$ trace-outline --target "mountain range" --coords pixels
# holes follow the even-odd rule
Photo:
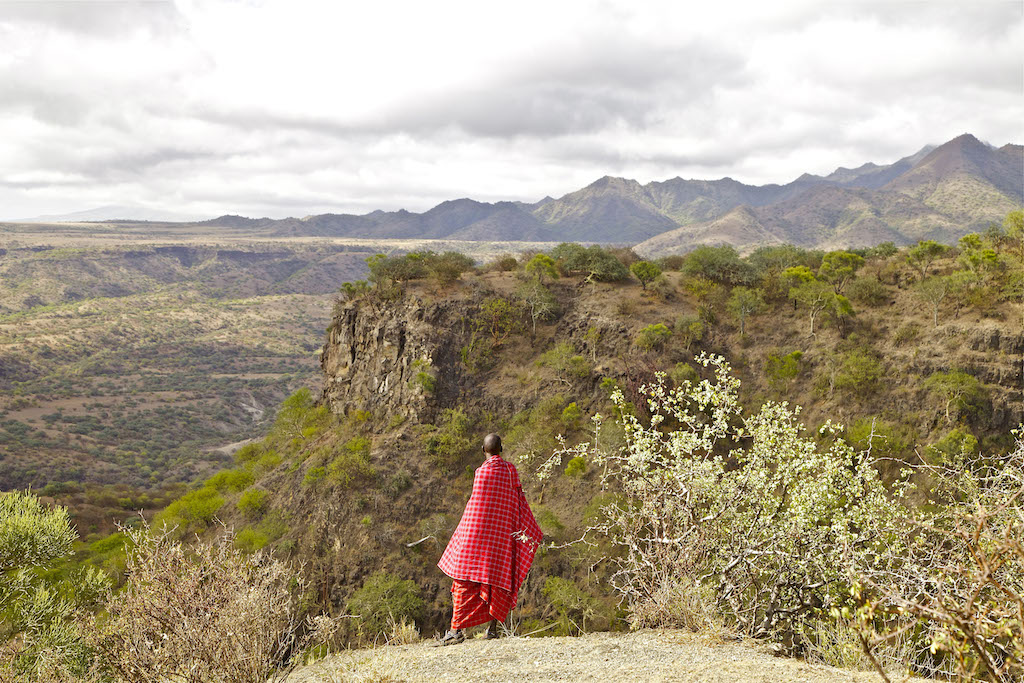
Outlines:
[[[423,213],[378,210],[367,214],[323,214],[287,219],[251,218],[229,215],[190,225],[248,230],[285,238],[305,236],[500,241],[571,241],[636,245],[638,252],[650,256],[684,252],[700,244],[730,244],[743,252],[763,244],[787,243],[816,248],[867,246],[890,240],[901,246],[926,238],[951,243],[964,234],[1002,220],[1008,212],[1024,206],[1024,147],[1014,143],[995,148],[967,133],[941,145],[926,147],[889,165],[866,163],[856,168],[840,168],[826,176],[804,174],[788,184],[748,185],[727,177],[717,180],[689,180],[678,177],[645,185],[631,179],[607,176],[557,199],[548,196],[538,202],[481,202],[466,198],[446,201]]]

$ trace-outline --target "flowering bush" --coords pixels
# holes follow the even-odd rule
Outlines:
[[[797,418],[800,409],[769,401],[756,414],[745,416],[736,394],[740,384],[723,358],[701,354],[699,364],[714,368],[715,380],[685,381],[669,389],[660,373],[655,383],[641,387],[652,417],[646,422],[629,409],[620,390],[611,395],[625,432],[625,446],[612,452],[590,443],[562,450],[555,456],[582,455],[603,471],[603,486],[621,494],[601,509],[601,517],[587,532],[611,541],[617,552],[610,558],[616,567],[611,582],[625,600],[636,623],[649,621],[653,604],[685,585],[711,602],[696,621],[707,623],[713,612],[746,635],[798,638],[807,623],[828,618],[830,608],[848,601],[851,588],[843,559],[851,554],[862,557],[902,548],[893,523],[907,512],[880,480],[869,452],[857,452],[837,436],[841,428],[828,423],[821,429],[824,446],[806,435]],[[595,417],[600,435],[601,417]]]

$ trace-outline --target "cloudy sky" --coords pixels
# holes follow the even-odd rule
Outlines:
[[[786,182],[805,172],[824,173],[869,161],[886,163],[967,131],[995,145],[1024,142],[1024,2],[912,2],[556,1],[532,2],[192,0],[168,1],[0,0],[0,219],[69,212],[114,203],[202,216],[230,213],[276,217],[338,211],[363,213],[377,208],[423,210],[449,198],[534,200],[575,190],[606,174],[649,180],[732,177],[748,183]]]

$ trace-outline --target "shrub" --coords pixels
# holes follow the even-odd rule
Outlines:
[[[355,437],[344,444],[339,455],[335,457],[327,467],[325,475],[327,479],[338,484],[343,488],[347,488],[355,480],[361,478],[372,478],[377,473],[370,463],[370,440],[365,437]]]
[[[425,605],[424,601],[420,596],[420,588],[412,581],[403,579],[385,571],[380,571],[369,577],[348,602],[347,610],[360,616],[360,628],[365,635],[371,638],[387,633],[392,624],[399,623],[404,619],[415,620],[421,618]]]
[[[229,533],[214,540],[201,540],[187,548],[169,536],[143,529],[128,531],[133,549],[129,552],[125,587],[109,605],[109,618],[101,627],[99,646],[107,665],[117,678],[138,683],[159,683],[170,680],[230,681],[240,683],[263,683],[268,680],[281,680],[303,659],[300,655],[306,647],[327,635],[328,618],[316,624],[302,620],[296,610],[296,597],[305,589],[305,582],[289,570],[285,564],[262,554],[247,555],[235,548],[236,539]]]
[[[161,522],[171,527],[176,526],[182,534],[194,529],[199,530],[205,529],[214,520],[216,515],[226,502],[213,487],[205,487],[186,494],[169,505],[157,518]]]
[[[883,372],[883,367],[875,355],[863,349],[856,349],[843,356],[839,369],[835,377],[834,385],[835,389],[847,392],[852,395],[862,399],[869,397],[877,391]]]
[[[778,388],[796,378],[802,370],[801,360],[803,355],[802,351],[797,350],[787,354],[781,355],[772,353],[768,354],[765,365],[765,374],[774,388]]]
[[[848,288],[849,298],[857,302],[868,306],[875,307],[880,306],[887,303],[890,299],[889,291],[877,278],[871,277],[863,277],[854,280],[850,283]]]
[[[622,281],[628,279],[629,272],[626,266],[612,254],[597,245],[586,247],[573,243],[562,243],[549,252],[561,271],[566,275],[575,274],[586,276],[586,280],[604,282]]]
[[[671,300],[676,292],[675,288],[668,278],[663,275],[659,275],[651,285],[651,290],[657,298],[663,301]]]
[[[239,499],[236,505],[238,510],[248,517],[253,518],[258,518],[264,513],[267,507],[267,492],[263,490],[253,488],[244,492]]]
[[[973,413],[979,410],[985,397],[985,393],[979,381],[970,374],[960,371],[935,372],[925,380],[925,387],[945,401],[944,409],[947,423],[952,423],[951,409],[961,412]]]
[[[641,329],[634,340],[634,344],[643,351],[648,351],[660,350],[671,336],[671,330],[661,323],[657,323]]]
[[[251,527],[246,527],[237,533],[234,543],[237,548],[245,553],[250,554],[262,549],[270,540],[268,536]]]
[[[551,349],[542,354],[538,361],[538,365],[552,369],[559,381],[571,386],[572,380],[584,379],[590,375],[591,365],[582,355],[577,353],[573,345],[568,342],[559,342]]]
[[[557,279],[559,275],[555,262],[549,255],[541,253],[534,256],[524,267],[525,273],[542,283],[546,280]]]
[[[498,297],[489,297],[482,302],[480,310],[480,317],[477,322],[478,328],[480,332],[490,335],[492,342],[492,348],[497,348],[512,334],[522,331],[521,317],[522,313],[520,302]]]
[[[674,254],[660,258],[656,262],[663,271],[679,271],[682,267],[685,261],[685,256],[678,254]]]
[[[927,447],[927,455],[933,464],[949,466],[954,466],[959,462],[975,460],[978,454],[979,446],[977,438],[967,430],[959,428],[954,428],[940,439]]]
[[[219,493],[234,492],[240,491],[249,487],[254,481],[254,476],[252,472],[244,469],[233,469],[219,472],[205,482],[205,486],[213,489]]]
[[[403,469],[395,473],[389,478],[383,489],[392,496],[396,496],[410,488],[412,484],[412,476],[407,470]]]
[[[303,479],[303,486],[307,487],[315,485],[326,476],[326,468],[320,466],[309,468]]]
[[[515,271],[518,267],[518,261],[514,255],[510,254],[502,254],[492,262],[493,269],[503,272],[508,272]]]
[[[920,327],[916,324],[911,322],[903,325],[896,329],[893,335],[893,344],[898,347],[906,344],[912,342],[917,339],[920,333]]]
[[[707,331],[707,324],[700,317],[693,315],[688,315],[679,317],[674,326],[674,331],[679,337],[683,347],[688,353],[693,343],[701,341]]]
[[[542,590],[559,616],[560,632],[566,635],[581,634],[585,632],[587,620],[593,618],[596,614],[596,602],[595,598],[579,588],[573,581],[555,576],[546,579],[544,586]]]
[[[694,367],[688,363],[680,362],[675,365],[669,373],[669,377],[677,387],[686,382],[695,383],[699,381],[699,375]]]
[[[561,414],[561,422],[568,428],[575,428],[579,423],[583,415],[582,411],[578,406],[576,402],[570,402],[563,410]]]
[[[630,272],[641,282],[642,289],[646,290],[648,284],[656,280],[661,274],[661,270],[655,263],[648,261],[636,261],[629,266]]]
[[[67,509],[63,507],[45,507],[33,493],[8,492],[0,494],[0,574],[18,567],[27,567],[46,564],[57,558],[69,555],[76,535],[70,524]]]
[[[570,459],[565,469],[565,475],[572,478],[580,478],[587,472],[586,459],[582,456],[577,456],[571,459]]]
[[[751,285],[755,279],[755,271],[751,265],[741,260],[734,247],[730,246],[715,246],[701,245],[686,255],[681,271],[689,276],[699,276],[720,284],[731,285]]]
[[[916,442],[917,434],[911,427],[901,424],[895,424],[875,418],[860,418],[847,428],[846,438],[849,443],[860,451],[866,451],[870,448],[872,454],[893,458],[897,457],[913,448]]]
[[[468,434],[471,422],[468,416],[459,408],[444,410],[437,429],[427,436],[427,451],[436,465],[445,472],[452,472],[457,466],[459,461],[465,456],[472,446]]]

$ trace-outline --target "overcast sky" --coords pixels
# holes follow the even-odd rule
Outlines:
[[[1024,3],[965,0],[958,2],[648,2],[639,0],[514,2],[237,0],[176,2],[0,1],[0,218],[15,218],[119,204],[208,216],[226,213],[276,217],[403,208],[419,211],[451,198],[534,200],[575,190],[606,174],[649,180],[732,177],[748,183],[787,182],[804,172],[823,173],[869,161],[887,163],[967,131],[997,146],[1024,142]]]

